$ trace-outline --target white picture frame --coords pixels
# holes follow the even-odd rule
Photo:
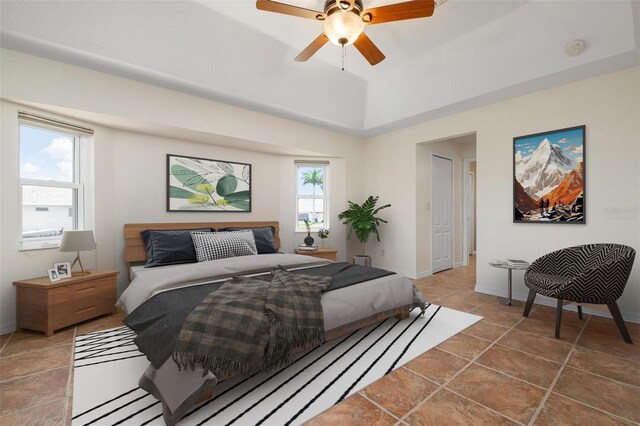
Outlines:
[[[68,262],[57,262],[53,264],[53,268],[57,271],[58,277],[61,279],[67,278],[71,278],[72,275],[71,270],[71,262],[66,261]]]
[[[53,268],[47,270],[50,281],[51,282],[53,283],[54,282],[60,281],[61,279],[58,274],[57,269]]]

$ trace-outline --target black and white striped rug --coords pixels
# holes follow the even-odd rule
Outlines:
[[[190,412],[179,425],[278,425],[301,424],[350,395],[478,321],[481,317],[430,304],[423,317],[416,308],[409,318],[400,321],[394,318],[359,330],[300,355],[292,365],[269,374],[259,374],[248,378],[227,380],[216,386],[213,398]],[[73,407],[73,425],[163,425],[161,404],[152,396],[137,387],[137,382],[149,363],[133,343],[134,333],[126,327],[82,335],[76,338],[75,353]]]

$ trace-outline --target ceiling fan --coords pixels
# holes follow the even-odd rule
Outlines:
[[[285,14],[319,21],[323,23],[323,32],[306,48],[294,59],[299,62],[307,61],[323,46],[329,41],[336,45],[344,47],[353,44],[371,65],[375,65],[386,59],[384,55],[363,31],[365,26],[403,20],[428,17],[432,15],[435,7],[434,0],[415,0],[368,9],[364,9],[362,0],[325,0],[324,12],[315,11],[296,6],[268,0],[257,0],[256,5],[257,9],[267,11]]]

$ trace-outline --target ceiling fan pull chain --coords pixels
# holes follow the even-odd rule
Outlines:
[[[342,46],[342,70],[343,72],[345,68],[344,67],[346,52],[346,48],[344,44]]]

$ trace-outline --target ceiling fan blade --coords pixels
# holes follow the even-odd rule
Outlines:
[[[327,17],[323,12],[315,11],[291,5],[268,0],[257,0],[256,5],[257,9],[267,11],[301,17],[316,20],[323,20]]]
[[[308,46],[295,58],[295,61],[300,62],[304,62],[311,58],[317,51],[329,41],[328,37],[323,33],[322,33]]]
[[[366,10],[362,13],[363,21],[369,25],[404,20],[419,18],[430,17],[433,13],[435,6],[434,0],[415,0],[374,8]]]
[[[354,45],[357,49],[365,58],[372,66],[377,64],[384,60],[385,56],[378,48],[368,37],[364,32],[359,37],[354,43]]]

